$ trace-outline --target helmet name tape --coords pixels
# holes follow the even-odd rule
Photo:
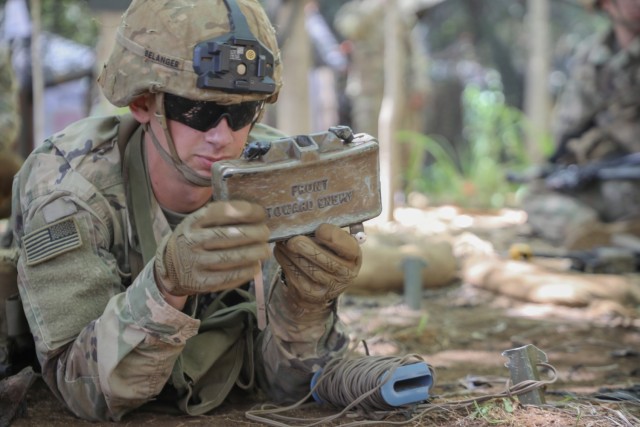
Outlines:
[[[168,57],[149,50],[145,48],[144,55],[145,57],[154,62],[174,69],[181,69],[181,63],[179,60]]]
[[[270,94],[276,91],[276,85],[273,79],[274,59],[272,52],[261,43],[251,32],[245,17],[240,10],[235,0],[223,0],[229,12],[230,33],[197,44],[194,49],[193,62],[194,71],[198,74],[197,83],[198,88],[222,90],[234,93],[263,93]]]

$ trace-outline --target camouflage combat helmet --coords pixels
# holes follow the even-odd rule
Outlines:
[[[210,186],[210,178],[199,174],[180,159],[168,125],[164,100],[167,93],[192,102],[212,102],[225,105],[251,105],[253,124],[259,120],[265,102],[275,103],[281,86],[282,67],[274,28],[258,0],[133,0],[124,15],[117,33],[115,47],[98,80],[105,97],[113,104],[120,107],[126,106],[142,94],[154,94],[156,99],[156,117],[160,122],[169,150],[163,147],[147,122],[143,127],[163,159],[177,168],[187,180],[196,185],[205,187]]]
[[[116,106],[125,106],[142,93],[167,92],[197,101],[214,101],[221,104],[232,104],[248,101],[262,100],[275,103],[281,84],[282,69],[275,32],[263,8],[257,0],[220,0],[216,1],[176,0],[170,2],[147,0],[133,0],[123,17],[117,34],[115,47],[98,80],[107,99]],[[230,70],[241,74],[244,70],[245,81],[255,82],[257,74],[262,73],[263,78],[258,77],[258,83],[269,83],[266,89],[263,85],[257,88],[249,84],[238,84],[234,87],[219,87],[207,84],[207,49],[216,41],[224,56],[226,47],[223,40],[253,39],[257,48],[250,47],[239,51],[242,56],[239,60],[244,68]],[[226,69],[219,72],[225,79],[230,76]],[[218,61],[224,63],[229,59],[223,57]],[[238,54],[232,50],[231,55]]]

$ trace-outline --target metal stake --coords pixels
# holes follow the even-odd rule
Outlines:
[[[426,262],[420,258],[416,257],[407,257],[402,261],[404,276],[404,291],[405,301],[409,308],[413,310],[418,310],[421,308],[422,296],[422,269],[426,267]]]
[[[540,380],[537,364],[544,363],[548,361],[546,354],[532,344],[529,344],[524,346],[504,351],[502,355],[508,357],[509,361],[504,365],[509,368],[511,380],[514,385],[524,381],[531,380]],[[541,389],[539,388],[517,396],[521,404],[526,404],[539,406],[545,404],[545,399]]]

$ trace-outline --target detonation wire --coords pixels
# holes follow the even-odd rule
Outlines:
[[[370,356],[344,360],[336,359],[329,362],[325,368],[327,372],[323,371],[314,390],[321,401],[339,408],[354,407],[360,411],[369,412],[380,410],[394,410],[398,408],[388,404],[384,399],[381,393],[381,387],[391,379],[397,368],[414,363],[424,362],[423,358],[416,354],[410,354],[403,357],[381,356]],[[427,364],[432,377],[435,378],[435,371]]]
[[[278,427],[291,427],[293,426],[276,420],[295,422],[312,422],[303,426],[308,427],[328,422],[341,417],[353,409],[361,416],[371,417],[371,413],[377,414],[378,420],[371,423],[379,423],[379,419],[390,413],[397,413],[398,409],[385,403],[380,394],[381,387],[392,378],[393,374],[398,367],[425,361],[420,355],[410,354],[402,357],[380,356],[368,356],[357,358],[336,358],[329,361],[323,369],[314,387],[299,401],[286,407],[281,407],[271,404],[261,405],[259,409],[252,409],[245,412],[245,416],[249,419]],[[317,405],[317,403],[304,404],[313,396],[315,392],[323,402],[338,408],[343,407],[341,411],[328,417],[312,418],[299,418],[280,415],[291,410]],[[431,376],[435,374],[430,365]],[[364,425],[361,420],[356,425]]]
[[[403,357],[377,356],[367,356],[359,358],[336,358],[327,363],[314,386],[307,395],[294,404],[282,407],[272,404],[264,404],[257,408],[246,411],[245,415],[248,419],[277,427],[310,427],[330,422],[344,416],[368,418],[346,423],[340,423],[340,427],[379,425],[382,419],[386,425],[404,425],[419,421],[429,413],[439,410],[456,410],[471,407],[490,400],[504,398],[511,398],[524,394],[553,383],[557,380],[557,370],[549,363],[537,363],[538,366],[547,368],[552,374],[549,380],[529,380],[513,385],[508,381],[503,392],[463,400],[440,403],[423,403],[397,407],[390,406],[383,401],[380,395],[381,387],[391,379],[394,371],[400,366],[425,361],[420,355],[411,354]],[[317,407],[318,403],[305,403],[315,394],[324,402],[342,410],[337,413],[326,417],[302,418],[282,415],[292,410]],[[387,419],[398,414],[404,418],[401,422]],[[429,369],[435,378],[435,371],[428,365]],[[430,399],[439,398],[431,395]]]

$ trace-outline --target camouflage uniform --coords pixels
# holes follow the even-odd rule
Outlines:
[[[150,401],[166,398],[188,414],[202,414],[220,405],[233,388],[254,390],[256,382],[275,401],[294,401],[307,394],[312,374],[331,358],[345,352],[348,342],[332,305],[319,305],[318,313],[295,312],[287,305],[301,273],[287,263],[289,284],[270,280],[269,323],[260,334],[254,326],[256,309],[253,296],[243,288],[204,287],[190,293],[175,293],[187,301],[182,311],[165,302],[159,286],[167,292],[167,278],[157,268],[166,264],[165,248],[185,223],[207,207],[187,216],[161,209],[149,185],[157,163],[145,163],[142,151],[144,137],[154,142],[155,134],[128,116],[87,118],[54,135],[32,152],[14,181],[12,222],[18,253],[18,286],[45,382],[76,415],[89,420],[119,420],[126,413]],[[194,1],[174,0],[170,3],[144,0],[133,0],[122,18],[114,49],[98,80],[107,99],[116,106],[125,107],[142,95],[155,96],[154,119],[163,130],[170,153],[155,144],[153,149],[167,156],[161,160],[177,169],[194,187],[210,187],[210,179],[189,169],[177,155],[162,100],[166,92],[195,101],[215,102],[217,107],[249,101],[275,102],[282,82],[279,52],[274,30],[257,0]],[[229,84],[195,73],[195,59],[208,59],[193,46],[222,36],[244,62],[235,75],[244,90],[235,93]],[[185,264],[178,280],[208,277]],[[256,124],[249,136],[258,139],[273,138],[275,134]],[[300,256],[276,242],[277,255]],[[234,32],[243,32],[242,43],[253,43],[239,51]],[[309,280],[321,295],[331,275],[322,284]],[[195,251],[181,246],[180,253],[194,255]],[[214,227],[205,229],[211,234],[225,234]],[[206,289],[228,289],[217,295]],[[140,188],[144,197],[131,197]],[[347,234],[350,243],[359,249],[355,240]],[[257,108],[248,119],[257,120]],[[141,210],[139,201],[149,196]],[[211,206],[232,204],[221,201]],[[234,122],[230,112],[227,121]]]
[[[43,378],[57,396],[78,416],[92,420],[118,420],[126,413],[155,398],[178,379],[172,371],[188,343],[198,337],[208,296],[191,297],[188,308],[181,312],[168,305],[159,292],[154,276],[153,262],[142,265],[137,231],[129,218],[131,208],[127,201],[128,182],[123,178],[123,164],[118,144],[118,133],[123,121],[121,117],[86,118],[48,139],[29,156],[14,183],[14,234],[21,253],[18,263],[20,292],[31,330],[34,336]],[[334,313],[325,324],[318,325],[321,337],[311,345],[313,351],[302,360],[270,325],[257,337],[249,332],[249,339],[255,343],[256,375],[264,389],[276,400],[296,400],[308,392],[311,372],[345,349],[348,342]],[[157,242],[172,231],[165,214],[156,202],[152,200],[153,232]],[[244,353],[244,358],[251,364],[255,357]],[[258,124],[251,135],[266,129]],[[219,346],[208,342],[211,351]],[[227,371],[216,374],[226,379]],[[197,350],[188,357],[198,357]]]
[[[560,147],[553,160],[560,164],[572,164],[583,165],[640,151],[640,47],[639,36],[625,50],[616,50],[613,30],[593,37],[580,46],[573,59],[570,78],[555,108],[552,126],[553,137]],[[529,222],[534,230],[546,238],[559,242],[583,225],[599,221],[611,222],[640,216],[640,186],[636,181],[616,180],[596,182],[586,188],[570,193],[549,192],[541,181],[533,184],[524,200],[524,207],[529,216]]]

